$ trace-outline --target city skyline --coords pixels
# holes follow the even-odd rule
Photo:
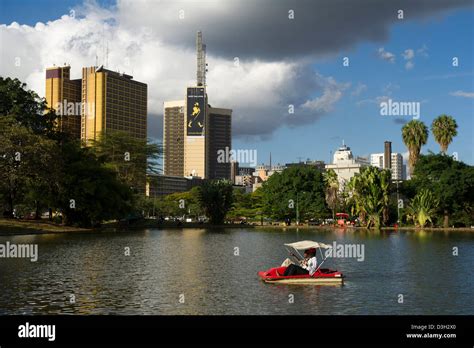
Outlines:
[[[236,23],[218,10],[241,9],[238,3],[222,4],[216,3],[207,15],[220,21],[219,33],[210,24],[200,23],[195,17],[201,7],[183,1],[184,17],[180,19],[180,9],[168,2],[159,3],[168,19],[163,21],[170,28],[166,31],[162,24],[154,24],[146,14],[147,4],[141,3],[133,9],[128,1],[89,3],[70,1],[54,5],[54,11],[48,11],[33,2],[23,2],[31,6],[39,6],[35,17],[20,11],[22,4],[5,1],[0,19],[2,39],[11,49],[3,53],[0,75],[19,78],[44,97],[44,71],[46,67],[65,62],[74,67],[91,66],[97,60],[104,60],[108,50],[108,68],[128,73],[149,86],[148,136],[162,141],[163,101],[181,99],[183,86],[192,85],[195,77],[194,33],[202,28],[208,44],[208,91],[216,105],[226,105],[233,110],[233,148],[238,149],[257,149],[259,163],[267,163],[271,151],[274,163],[296,162],[299,157],[320,160],[330,163],[330,158],[344,139],[356,155],[367,157],[383,151],[383,141],[392,141],[394,152],[403,154],[405,161],[407,150],[401,139],[400,129],[411,116],[381,115],[380,102],[386,101],[419,103],[419,119],[429,126],[434,118],[443,113],[456,117],[460,132],[448,149],[450,154],[456,152],[459,159],[469,164],[473,163],[473,140],[472,109],[474,93],[472,84],[473,68],[472,42],[463,40],[470,35],[465,31],[473,17],[473,7],[466,0],[441,3],[428,9],[422,6],[423,0],[404,5],[404,19],[398,19],[396,9],[390,15],[387,9],[373,8],[364,15],[365,2],[361,1],[352,15],[359,20],[369,20],[364,30],[346,25],[335,31],[335,24],[325,24],[333,31],[328,35],[334,42],[310,36],[319,26],[300,28],[308,19],[304,12],[305,1],[292,9],[294,18],[290,19],[289,7],[281,6],[271,13],[298,24],[293,28],[285,24],[279,34],[285,50],[265,44],[266,36],[249,34],[259,26],[241,22],[242,33],[230,33]],[[440,151],[431,134],[427,143],[421,153]],[[263,10],[256,9],[247,21],[258,20]],[[143,15],[143,22],[138,27],[132,16]],[[44,46],[33,44],[34,40],[49,40]],[[226,35],[234,44],[235,50],[223,39]],[[71,78],[79,78],[78,71],[71,71]],[[454,56],[458,59],[458,66],[452,66]],[[334,23],[340,23],[339,15],[335,14]],[[20,57],[20,66],[15,65],[16,57]],[[441,35],[450,40],[435,40]],[[257,44],[245,45],[245,39]],[[348,66],[344,66],[344,57],[348,57]],[[288,112],[291,105],[295,108],[293,114]],[[221,21],[228,21],[228,27],[222,25]],[[172,28],[179,29],[171,36]]]

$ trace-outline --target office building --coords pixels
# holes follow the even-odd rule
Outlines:
[[[385,168],[391,170],[391,180],[405,180],[404,168],[402,155],[398,153],[391,153],[390,168]],[[386,160],[385,153],[374,153],[376,154],[371,154],[370,159],[370,165],[384,170],[384,165],[386,165]]]
[[[231,180],[231,158],[227,155],[231,147],[231,122],[232,110],[209,105],[208,98],[206,91],[205,76],[206,71],[205,46],[202,42],[202,33],[198,32],[196,41],[197,55],[197,85],[186,88],[185,99],[171,102],[164,102],[164,124],[163,131],[164,163],[165,175],[200,177],[204,179],[226,179]]]
[[[231,179],[231,159],[226,157],[223,162],[220,155],[227,149],[231,150],[231,121],[232,109],[216,108],[209,106],[206,121],[207,126],[206,135],[206,177],[212,179],[224,178],[225,179]]]
[[[200,186],[204,181],[198,178],[189,178],[181,176],[174,176],[154,174],[147,174],[145,195],[149,197],[155,197],[167,195],[174,193],[189,191],[192,188],[196,186]]]
[[[134,137],[142,139],[146,139],[147,135],[147,84],[133,80],[132,76],[121,73],[108,70],[102,67],[91,67],[83,68],[82,73],[82,102],[81,139],[86,145],[92,140],[98,140],[101,133],[105,134],[109,131],[124,131]]]
[[[45,94],[47,107],[54,110],[58,116],[58,126],[60,131],[68,133],[75,139],[79,139],[81,134],[81,79],[70,80],[70,66],[66,65],[61,67],[53,67],[46,69],[46,83]]]
[[[163,164],[164,174],[167,176],[184,176],[184,132],[185,128],[184,113],[184,109],[185,105],[184,101],[170,101],[164,103],[163,134],[163,151],[164,159]]]
[[[134,80],[132,76],[103,68],[103,66],[82,68],[82,79],[70,80],[70,66],[51,67],[46,70],[46,99],[48,107],[52,108],[60,115],[59,126],[62,130],[68,132],[78,139],[82,140],[83,144],[89,145],[91,140],[98,140],[100,134],[109,131],[124,131],[136,138],[147,139],[147,85]]]
[[[361,169],[369,165],[368,160],[362,157],[354,157],[350,148],[344,144],[334,153],[333,159],[333,163],[325,165],[326,170],[330,169],[334,170],[338,177],[339,185],[340,190],[343,190],[345,186],[354,175],[360,173]]]

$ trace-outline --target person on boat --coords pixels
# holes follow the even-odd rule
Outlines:
[[[290,264],[286,269],[283,276],[302,275],[308,274],[311,276],[314,274],[317,268],[316,250],[315,248],[311,248],[304,251],[304,259],[300,261],[300,265]]]

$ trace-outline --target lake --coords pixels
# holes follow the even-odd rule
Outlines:
[[[426,314],[474,314],[474,234],[469,232],[413,231],[387,232],[371,232],[364,230],[304,229],[288,229],[233,228],[229,229],[148,229],[140,231],[0,236],[0,243],[38,244],[38,261],[33,262],[25,258],[0,258],[0,314],[117,314],[121,315],[142,314],[316,314]],[[324,266],[342,271],[346,277],[344,286],[265,284],[257,276],[257,271],[280,265],[288,255],[282,244],[300,240],[313,240],[331,244],[363,244],[364,255],[363,262],[355,258],[329,258]],[[459,255],[453,256],[453,248],[457,248]]]

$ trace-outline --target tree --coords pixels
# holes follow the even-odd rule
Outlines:
[[[473,211],[474,201],[474,167],[453,159],[452,157],[442,154],[431,154],[421,156],[416,167],[410,184],[411,192],[419,193],[423,189],[431,191],[439,200],[439,212],[443,217],[443,226],[448,228],[450,216],[453,215],[464,222],[461,223],[468,226],[474,223]]]
[[[262,189],[262,202],[264,213],[274,218],[279,219],[292,218],[296,217],[296,208],[298,208],[300,217],[304,219],[316,218],[320,218],[329,216],[327,207],[325,201],[325,185],[321,171],[311,166],[300,165],[287,168],[280,173],[276,173],[272,175],[263,184]]]
[[[132,212],[133,195],[129,188],[118,180],[116,172],[104,166],[103,162],[97,159],[90,148],[81,147],[75,142],[67,142],[61,146],[62,174],[58,183],[58,190],[55,203],[55,207],[63,213],[64,221],[67,225],[76,225],[84,227],[95,226],[105,220],[120,219]]]
[[[426,126],[423,122],[417,120],[413,120],[405,124],[402,128],[402,138],[404,143],[407,147],[409,151],[409,171],[410,175],[412,174],[416,163],[420,155],[421,147],[427,143],[428,135],[428,130]]]
[[[385,169],[381,170],[375,167],[370,166],[362,169],[361,173],[352,177],[348,185],[349,192],[349,196],[354,198],[356,210],[362,223],[367,219],[367,227],[374,226],[377,230],[381,226],[381,215],[385,224],[388,220],[390,182],[391,174],[389,170]]]
[[[457,124],[454,118],[448,115],[443,114],[434,119],[431,126],[431,130],[437,143],[440,144],[441,152],[446,154],[449,145],[457,134]]]
[[[339,184],[338,177],[336,173],[333,169],[328,169],[323,175],[325,186],[325,196],[326,202],[332,211],[332,216],[335,220],[335,211],[337,207],[338,199]]]
[[[203,209],[211,224],[221,224],[224,222],[227,212],[231,209],[233,201],[233,190],[232,183],[227,180],[211,180],[205,182],[199,187],[198,194],[200,204]]]
[[[17,125],[29,129],[32,133],[46,135],[51,138],[59,139],[56,127],[57,117],[54,112],[47,112],[46,101],[38,96],[34,91],[26,89],[26,84],[16,79],[6,78],[0,77],[0,118],[5,117],[13,117]]]
[[[144,191],[146,182],[146,171],[151,173],[159,171],[157,162],[161,155],[161,146],[144,139],[139,139],[132,136],[129,133],[121,131],[109,131],[100,135],[98,140],[91,142],[92,149],[97,156],[104,162],[106,166],[116,171],[120,180],[134,190],[135,192],[140,193]]]
[[[432,192],[426,189],[422,189],[412,200],[410,204],[407,208],[407,214],[409,219],[413,220],[416,225],[420,227],[424,227],[428,221],[432,223],[432,218],[434,217],[437,208],[439,204],[439,201]]]
[[[32,91],[24,89],[26,85],[17,80],[0,78],[0,195],[5,202],[5,215],[11,217],[15,208],[21,206],[30,209],[34,208],[38,218],[42,208],[47,206],[59,210],[63,215],[65,223],[86,226],[95,225],[106,219],[117,219],[130,212],[133,201],[130,189],[119,181],[115,171],[105,166],[103,160],[96,157],[89,148],[81,148],[78,141],[72,141],[70,137],[59,131],[56,123],[57,117],[53,112],[48,112],[45,100],[40,98]]]
[[[35,134],[29,129],[18,124],[12,116],[0,118],[0,191],[6,202],[6,208],[3,215],[7,217],[13,217],[14,205],[23,201],[24,195],[29,193],[36,201],[36,213],[38,214],[40,199],[46,200],[50,195],[50,189],[58,175],[57,160],[57,147],[55,142],[39,135]]]

